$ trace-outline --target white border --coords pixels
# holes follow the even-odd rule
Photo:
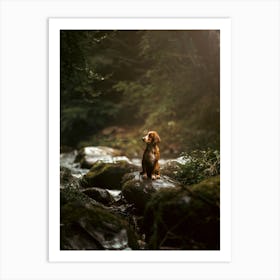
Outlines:
[[[212,0],[119,1],[67,0],[41,0],[37,1],[23,0],[0,0],[0,132],[0,173],[0,279],[6,280],[25,279],[32,280],[45,279],[123,280],[140,279],[168,280],[172,279],[207,280],[235,280],[239,279],[270,280],[280,279],[279,209],[279,127],[279,65],[280,4],[279,0],[226,0],[222,1]],[[232,23],[232,261],[228,263],[160,263],[49,263],[48,258],[48,93],[48,17],[80,18],[109,17],[146,17],[231,17]]]
[[[106,18],[84,19],[61,19],[53,18],[49,20],[49,261],[55,262],[143,262],[229,262],[231,258],[231,191],[230,187],[231,183],[231,71],[231,22],[229,18],[211,18],[197,19],[175,18]],[[106,29],[113,30],[129,29],[133,30],[144,29],[153,29],[186,30],[188,29],[199,30],[219,29],[221,33],[220,39],[221,53],[221,66],[220,70],[221,76],[221,190],[221,250],[217,251],[105,251],[59,251],[59,244],[59,170],[59,128],[60,107],[59,103],[60,93],[60,55],[59,50],[61,29],[77,29],[81,30],[85,29],[96,30]]]

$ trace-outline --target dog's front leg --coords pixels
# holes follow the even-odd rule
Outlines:
[[[147,173],[145,165],[142,159],[142,172],[141,170],[140,175],[142,175],[145,180],[147,177]]]

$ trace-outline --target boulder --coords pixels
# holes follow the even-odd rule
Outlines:
[[[128,158],[124,157],[119,157],[123,155],[122,154],[120,150],[114,149],[109,147],[101,146],[93,146],[89,147],[85,147],[80,150],[77,155],[75,159],[75,162],[79,162],[81,166],[81,168],[91,168],[91,167],[94,163],[98,161],[109,162],[116,162],[122,160],[129,161]]]
[[[181,166],[181,164],[173,160],[170,160],[165,163],[166,164],[161,165],[161,174],[168,176],[172,178],[176,178],[176,176],[180,170]]]
[[[172,178],[177,178],[177,176],[181,169],[183,165],[187,163],[188,161],[189,160],[184,157],[180,157],[173,159],[169,159],[161,163],[161,174],[168,176]]]
[[[122,193],[127,202],[133,204],[140,212],[144,211],[146,205],[153,194],[162,189],[167,188],[173,188],[179,185],[178,182],[171,179],[166,176],[161,176],[161,178],[156,180],[147,179],[143,179],[139,172],[133,172],[124,176],[123,180]]]
[[[134,171],[138,168],[131,164],[125,161],[120,161],[116,163],[105,163],[100,161],[95,163],[87,174],[82,177],[81,184],[84,188],[93,187],[103,188],[110,189],[121,189],[122,177],[127,173]]]
[[[99,206],[103,206],[100,203],[93,199],[88,196],[80,191],[81,190],[70,188],[61,188],[60,191],[60,206],[62,206],[68,203],[77,202],[77,201],[82,204],[87,205],[85,204],[90,204]]]
[[[72,177],[71,170],[69,168],[63,167],[61,165],[60,170],[60,188],[72,188],[76,189],[79,188],[79,180],[73,176]]]
[[[145,232],[147,245],[149,249],[169,249],[192,250],[220,250],[220,244],[220,179],[218,175],[203,181],[198,184],[186,187],[172,188],[162,189],[153,195],[146,207],[143,224],[143,231]]]
[[[60,216],[60,250],[114,250],[139,249],[136,236],[129,227],[126,221],[111,213],[106,209],[84,194],[80,193],[76,190],[66,190],[61,190],[61,199],[62,197]]]
[[[109,205],[113,203],[115,201],[111,194],[106,190],[105,189],[97,188],[91,187],[93,188],[87,188],[82,190],[82,193],[86,194],[88,196],[96,201],[97,201],[105,205]]]

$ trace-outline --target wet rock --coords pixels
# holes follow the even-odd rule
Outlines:
[[[60,156],[60,166],[65,167],[71,170],[72,175],[77,178],[78,178],[87,173],[88,171],[88,169],[84,169],[80,168],[80,164],[79,163],[75,163],[74,161],[78,153],[76,150],[75,150],[68,153],[61,153]]]
[[[124,197],[128,203],[133,203],[136,208],[141,212],[143,212],[147,203],[154,193],[155,193],[159,190],[166,188],[173,188],[179,185],[178,182],[171,179],[166,176],[161,176],[161,178],[156,180],[147,179],[143,179],[139,172],[133,172],[124,176],[123,181],[122,193]]]
[[[168,176],[175,179],[180,171],[183,165],[187,163],[188,161],[189,160],[184,157],[177,157],[179,158],[171,159],[167,160],[162,163],[161,164],[161,174]]]
[[[121,185],[122,177],[127,173],[134,171],[138,168],[131,164],[125,161],[121,161],[116,163],[112,163],[96,162],[92,167],[88,173],[84,175],[81,181],[81,185],[86,188],[90,187],[94,187],[110,189],[117,189],[117,190],[121,189]]]
[[[97,147],[91,146],[93,147],[85,147],[80,150],[75,159],[75,162],[79,162],[81,166],[81,168],[91,168],[91,167],[94,163],[98,161],[109,162],[116,162],[121,160],[125,160],[130,161],[125,157],[119,157],[122,156],[122,152],[119,150],[108,147],[102,146],[95,146]]]
[[[69,169],[61,166],[60,169],[60,188],[72,188],[76,189],[79,188],[79,183],[78,179],[73,176],[72,177],[71,170]]]
[[[163,174],[172,178],[176,178],[176,176],[180,170],[181,166],[181,164],[173,160],[169,160],[171,161],[167,161],[165,164],[161,165],[161,174]]]
[[[111,196],[112,196],[115,201],[117,201],[121,199],[121,190],[107,190]]]
[[[147,205],[144,217],[143,228],[146,235],[146,241],[149,249],[162,249],[175,248],[183,250],[219,250],[220,246],[220,209],[219,205],[220,199],[220,182],[219,175],[203,181],[195,185],[182,188],[169,188],[161,190],[154,194]]]
[[[114,250],[135,249],[139,248],[136,237],[129,227],[126,221],[111,213],[105,208],[97,204],[85,194],[78,194],[77,191],[62,190],[61,196],[63,200],[61,204],[60,223],[60,250]]]
[[[102,205],[96,201],[80,191],[81,190],[69,188],[62,188],[64,189],[60,189],[60,206],[64,205],[68,203],[77,202],[77,201],[82,204],[87,205],[85,204],[90,204],[100,206]]]
[[[106,190],[105,189],[97,188],[96,188],[92,187],[94,188],[89,188],[82,190],[82,192],[91,198],[95,199],[94,200],[106,205],[108,205],[114,202],[115,201],[111,194]]]

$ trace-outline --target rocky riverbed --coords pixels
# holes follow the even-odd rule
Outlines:
[[[86,147],[80,150],[61,154],[60,159],[61,163],[60,172],[60,244],[61,250],[220,250],[220,185],[219,176],[210,177],[195,185],[187,186],[183,185],[176,180],[176,174],[182,164],[188,164],[183,158],[169,159],[161,159],[162,177],[158,180],[143,179],[140,175],[141,167],[141,158],[128,159],[121,151],[107,147],[97,146],[99,147]]]

